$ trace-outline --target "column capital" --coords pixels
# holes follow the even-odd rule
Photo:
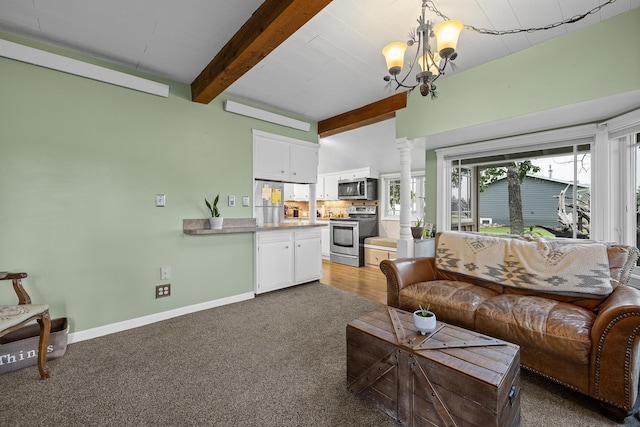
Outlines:
[[[396,141],[397,148],[401,150],[406,149],[411,150],[413,149],[415,145],[412,140],[409,140],[405,137],[401,137],[403,138],[397,138]]]

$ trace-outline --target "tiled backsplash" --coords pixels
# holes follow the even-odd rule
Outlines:
[[[332,215],[334,217],[347,217],[347,207],[354,205],[358,206],[369,205],[378,205],[378,201],[362,201],[340,200],[336,200],[332,201],[316,201],[316,209],[320,214],[320,218],[327,219]],[[290,207],[285,210],[287,219],[294,218],[293,207],[298,207],[298,218],[308,218],[309,206],[309,202],[299,201],[285,201],[285,206]]]

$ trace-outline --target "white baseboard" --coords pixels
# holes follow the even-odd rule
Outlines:
[[[124,321],[85,330],[70,333],[68,337],[68,343],[71,344],[127,330],[176,317],[208,309],[256,298],[254,292],[249,292],[241,294],[219,299],[184,307]]]

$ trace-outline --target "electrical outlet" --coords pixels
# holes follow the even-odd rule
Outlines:
[[[249,196],[243,196],[242,199],[242,206],[244,207],[248,207],[249,205]]]
[[[162,285],[157,285],[155,288],[155,297],[158,298],[167,297],[171,295],[171,285],[169,284],[164,284]]]
[[[165,207],[166,205],[166,198],[165,194],[156,194],[156,207]]]
[[[235,207],[235,196],[229,196],[228,199],[228,206],[231,207]]]
[[[168,266],[162,266],[161,269],[160,279],[163,280],[169,280],[170,278],[171,272],[171,268]]]

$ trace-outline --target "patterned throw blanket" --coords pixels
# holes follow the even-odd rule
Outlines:
[[[439,235],[436,251],[436,265],[438,269],[487,280],[508,287],[521,288],[562,295],[601,298],[611,293],[610,273],[606,245],[599,243],[566,243],[554,239],[507,237],[496,237],[479,234],[455,232],[443,232]]]

